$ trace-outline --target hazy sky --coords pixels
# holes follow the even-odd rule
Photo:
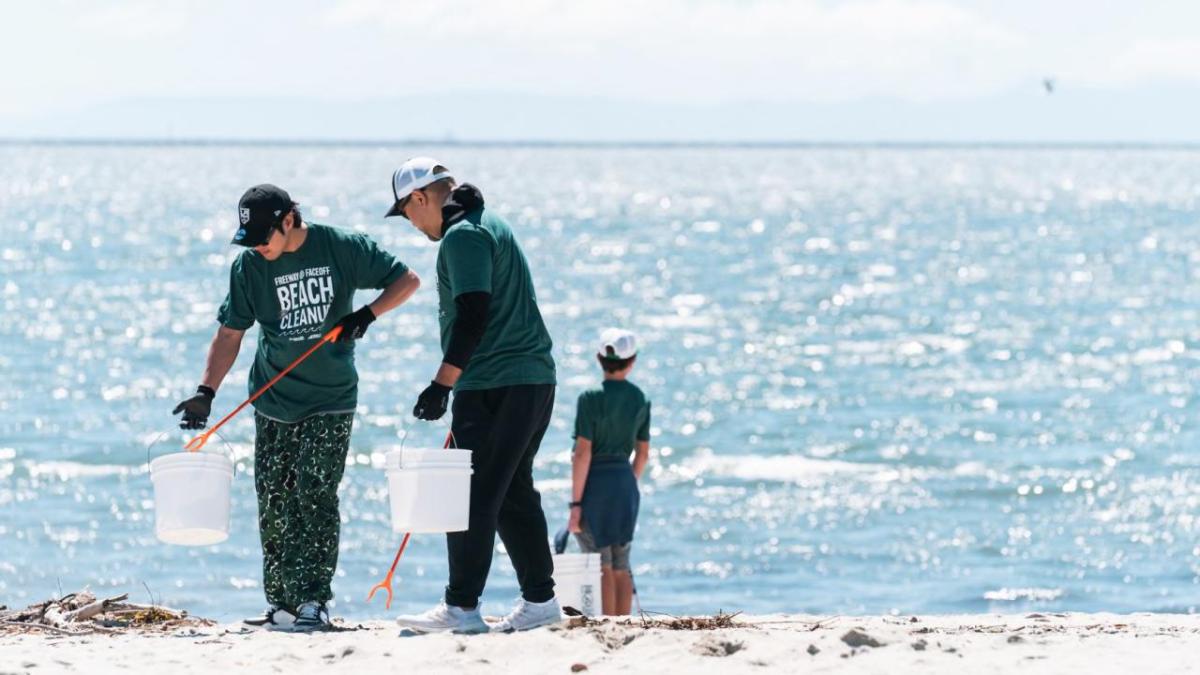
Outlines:
[[[1039,95],[1042,76],[1057,77],[1061,95],[1078,90],[1115,96],[1151,87],[1164,97],[1193,95],[1200,82],[1200,3],[1049,0],[851,0],[843,2],[803,0],[569,0],[417,2],[390,0],[256,2],[157,0],[0,2],[0,119],[24,119],[131,99],[298,98],[345,103],[443,93],[486,91],[680,105],[745,103],[869,105],[880,99],[923,105],[983,101],[1020,92]]]

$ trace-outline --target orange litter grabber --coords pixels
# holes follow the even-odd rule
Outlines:
[[[393,598],[392,580],[394,572],[412,533],[405,533],[399,548],[392,564],[384,579],[370,590],[366,602],[370,602],[377,591],[383,589],[387,594],[387,599],[385,604],[385,608],[389,609]]]
[[[391,566],[384,579],[370,590],[366,602],[370,602],[377,591],[382,590],[386,591],[387,597],[385,608],[390,610],[390,605],[393,597],[392,580],[394,572],[410,538],[411,533],[405,533],[396,555]],[[443,449],[450,447],[453,436],[451,431],[447,436]]]
[[[316,343],[274,377],[250,397],[222,419],[210,429],[195,437],[184,446],[186,451],[195,452],[204,447],[211,435],[248,405],[257,399],[281,379],[318,349],[326,343],[336,340],[342,331],[342,326],[335,326],[330,332],[325,335]]]

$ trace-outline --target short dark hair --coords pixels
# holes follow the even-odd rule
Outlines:
[[[447,192],[452,191],[457,185],[457,181],[451,176],[437,179],[421,189],[426,190],[434,189],[436,185],[438,190],[443,185],[447,188]],[[444,166],[438,165],[433,168],[432,173],[436,175],[448,173],[448,169]]]
[[[301,212],[297,204],[293,202],[291,212],[293,216],[293,227],[299,227],[303,221]],[[273,228],[277,230],[282,234],[284,233],[283,226],[283,222],[287,214],[283,214],[273,226]]]
[[[605,373],[615,373],[626,369],[636,361],[636,354],[626,359],[618,359],[597,355],[597,359]]]

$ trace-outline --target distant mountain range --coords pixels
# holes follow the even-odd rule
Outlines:
[[[503,142],[666,143],[712,142],[913,143],[1200,143],[1200,89],[1072,90],[1069,83],[1059,83],[1050,94],[1036,81],[1026,90],[992,98],[933,102],[866,100],[836,103],[741,102],[701,105],[484,92],[356,101],[331,101],[318,98],[126,99],[33,117],[0,116],[0,138],[11,140],[34,139],[184,140],[371,141]]]

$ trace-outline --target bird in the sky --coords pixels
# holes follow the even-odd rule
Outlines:
[[[1053,94],[1055,90],[1056,85],[1056,81],[1052,78],[1043,78],[1042,83],[1045,90],[1047,94]]]

